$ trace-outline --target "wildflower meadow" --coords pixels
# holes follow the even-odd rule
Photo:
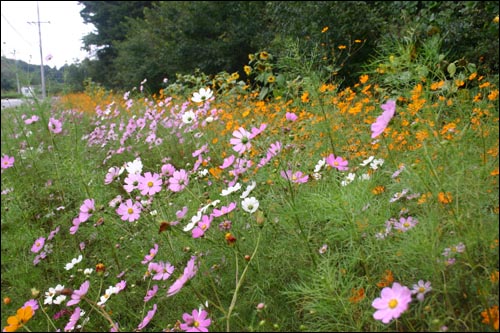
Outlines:
[[[350,87],[307,70],[299,83],[285,80],[276,68],[264,65],[273,55],[264,51],[251,55],[243,71],[262,85],[253,85],[236,73],[223,73],[213,78],[168,85],[158,93],[149,93],[142,82],[125,92],[114,92],[90,85],[84,93],[70,94],[2,110],[1,135],[1,262],[2,326],[4,331],[200,331],[498,331],[499,236],[498,221],[499,127],[498,76],[482,75],[475,66],[450,66],[424,74],[406,69],[412,79],[396,78],[405,62],[384,55]]]

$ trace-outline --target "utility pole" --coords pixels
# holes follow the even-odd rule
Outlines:
[[[16,50],[14,49],[12,53],[14,57],[15,61],[15,71],[17,86],[17,93],[20,94],[21,92],[19,79],[18,70],[18,65],[17,67],[18,62],[16,56]]]
[[[38,21],[34,22],[28,22],[29,24],[33,24],[38,23],[39,41],[40,54],[41,62],[41,80],[42,98],[43,101],[46,97],[45,78],[44,72],[43,55],[42,47],[41,28],[40,24],[43,23],[50,23],[50,21],[45,22],[41,22],[40,19],[39,8],[39,4],[37,0],[37,11]]]

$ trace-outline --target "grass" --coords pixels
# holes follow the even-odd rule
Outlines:
[[[2,324],[10,329],[38,331],[64,330],[77,307],[85,312],[77,322],[81,331],[107,331],[116,323],[122,331],[134,331],[155,304],[158,310],[143,330],[181,329],[184,314],[200,308],[208,313],[211,331],[493,331],[498,329],[498,93],[496,78],[469,77],[466,87],[453,91],[437,88],[435,82],[419,82],[399,96],[392,96],[365,75],[357,85],[342,90],[327,84],[307,86],[307,94],[288,100],[258,101],[249,94],[231,92],[199,105],[182,98],[134,96],[127,100],[101,91],[64,97],[56,104],[41,103],[12,110],[2,110],[2,289]],[[374,319],[372,302],[396,282],[411,289],[420,280],[431,282],[432,289],[420,303],[414,296],[406,311],[386,324]],[[119,167],[140,157],[142,172],[162,174],[161,192],[143,196],[138,189],[128,194],[123,187],[128,170],[106,185],[104,181],[111,167]],[[234,203],[233,211],[213,218],[203,237],[193,238],[192,231],[183,231],[202,207],[206,216]],[[370,126],[382,112],[381,105],[391,98],[397,100],[396,114],[382,135],[372,140]],[[110,202],[118,196],[143,204],[140,217],[134,222],[123,221]],[[176,268],[167,280],[154,280],[155,271],[147,264],[140,263],[157,243],[158,251],[151,262],[168,262]],[[239,155],[230,143],[234,130],[263,131],[250,139],[251,148]],[[194,256],[197,270],[177,294],[168,297],[167,292]],[[176,170],[185,170],[189,176],[187,187],[177,192],[167,188],[173,177],[166,172],[168,164]],[[69,232],[86,199],[94,199],[95,208],[74,234]],[[243,209],[241,194],[255,181],[255,188],[248,194],[260,203],[255,213]],[[65,286],[63,304],[45,304],[47,292],[59,284]],[[318,162],[333,153],[349,162],[347,172]],[[66,306],[72,292],[89,280],[89,291],[77,305]],[[280,176],[281,171],[300,171],[309,176],[306,183],[295,183]],[[31,298],[40,306],[29,319],[16,312]],[[126,288],[110,295],[102,307],[97,305],[106,289],[124,280]],[[392,221],[412,217],[418,223],[401,232]],[[51,117],[61,121],[63,131],[54,134],[47,126]],[[45,247],[34,254],[32,247],[38,238],[45,237]],[[238,182],[242,188],[223,197],[220,193]],[[197,117],[192,123],[182,122],[182,116],[191,110]],[[158,293],[145,303],[144,296],[157,284]],[[83,259],[68,271],[64,267],[81,254]],[[281,148],[268,155],[271,145],[279,142]],[[287,120],[286,112],[296,113],[298,120]],[[6,155],[16,158],[11,168],[6,162]],[[46,255],[37,265],[33,260],[44,251]],[[25,120],[37,115],[38,121],[26,125]],[[233,155],[235,164],[221,169]],[[177,213],[186,207],[188,213],[181,218]]]

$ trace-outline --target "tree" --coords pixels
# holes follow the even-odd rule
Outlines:
[[[127,27],[126,22],[127,18],[143,18],[143,14],[144,8],[151,7],[155,1],[80,1],[78,2],[86,7],[81,10],[80,14],[85,23],[91,23],[96,27],[97,33],[92,32],[83,38],[84,48],[88,51],[96,50],[96,54],[99,61],[98,65],[101,76],[94,78],[109,87],[116,86],[114,69],[114,61],[117,55],[115,44],[126,39],[127,33]]]

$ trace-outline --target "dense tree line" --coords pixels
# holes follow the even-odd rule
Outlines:
[[[291,52],[300,53],[300,59],[293,65],[299,73],[301,64],[328,58],[332,61],[321,69],[334,72],[341,81],[348,84],[356,80],[361,70],[376,56],[380,46],[390,40],[404,40],[411,28],[416,48],[428,39],[438,35],[442,40],[442,51],[448,59],[475,63],[482,72],[498,73],[498,21],[498,3],[493,1],[265,1],[78,1],[86,7],[80,12],[86,23],[93,23],[97,31],[84,38],[85,49],[94,51],[98,59],[82,61],[77,68],[66,69],[66,79],[75,81],[85,76],[111,89],[130,89],[146,78],[152,91],[158,90],[164,78],[175,80],[176,74],[188,74],[198,70],[208,75],[224,71],[231,73],[237,72],[245,79],[243,68],[249,61],[248,55],[264,50],[273,55],[275,60],[291,57]],[[282,64],[281,70],[288,70],[286,65]]]

